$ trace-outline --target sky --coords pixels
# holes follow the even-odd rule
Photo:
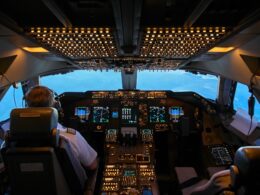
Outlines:
[[[194,91],[208,98],[215,99],[217,92],[217,77],[210,75],[196,75],[180,70],[175,71],[167,71],[169,72],[161,71],[142,71],[138,72],[137,77],[137,89],[144,90],[161,90],[184,91]],[[120,72],[109,71],[97,72],[90,72],[83,70],[79,70],[70,73],[66,75],[66,79],[64,79],[64,75],[60,74],[55,76],[46,76],[41,79],[41,84],[48,86],[59,94],[68,91],[75,92],[73,91],[78,91],[82,92],[90,90],[115,90],[122,89],[121,74]],[[55,80],[52,78],[55,77]]]
[[[216,99],[218,86],[218,80],[217,76],[196,74],[197,75],[180,70],[174,71],[139,71],[137,74],[137,89],[144,90],[171,90],[175,92],[184,91],[193,91],[207,98],[214,100]],[[65,74],[59,74],[51,76],[42,77],[40,81],[41,85],[45,85],[52,89],[57,93],[60,94],[64,92],[84,92],[90,90],[115,90],[122,89],[121,72],[107,71],[99,72],[101,71],[94,71],[79,70]],[[9,117],[10,110],[16,107],[23,107],[21,87],[15,89],[11,87],[8,91],[6,95],[0,103],[0,121]],[[247,111],[247,102],[249,95],[247,86],[240,84],[238,84],[234,101],[235,105],[235,109],[241,108]],[[260,105],[256,100],[255,113],[256,117],[260,120]]]

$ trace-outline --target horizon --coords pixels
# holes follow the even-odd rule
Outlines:
[[[194,74],[180,70],[173,71],[138,71],[137,80],[137,90],[170,90],[174,92],[187,91],[193,91],[208,99],[215,101],[217,97],[218,79],[216,76],[205,74]],[[59,74],[41,77],[40,80],[40,84],[47,86],[59,94],[66,92],[82,92],[96,90],[117,90],[122,89],[121,72],[107,71],[95,71],[77,70],[64,74]],[[0,108],[1,112],[0,121],[9,117],[10,110],[16,107],[24,107],[22,89],[15,89],[11,87],[3,98],[0,103]],[[245,85],[238,83],[237,88],[237,92],[234,99],[234,109],[242,108],[243,110],[247,111],[248,107],[247,102],[249,96],[248,87]],[[260,112],[256,112],[256,110],[260,110],[259,102],[256,101],[255,106],[255,116],[259,122],[260,120]]]

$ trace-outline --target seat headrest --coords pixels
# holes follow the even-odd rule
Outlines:
[[[235,191],[239,192],[239,194],[249,195],[256,194],[260,194],[260,147],[258,146],[248,146],[246,147],[242,147],[237,150],[235,154],[234,163],[235,164],[230,167],[231,179],[231,185]]]
[[[47,144],[48,146],[51,142],[53,145],[53,130],[57,129],[58,119],[58,114],[56,109],[49,107],[33,107],[29,108],[25,108],[13,109],[11,113],[10,120],[10,141],[15,141],[19,145],[25,146],[38,145]]]
[[[240,177],[241,177],[246,181],[251,180],[256,174],[260,179],[260,147],[258,146],[245,146],[247,147],[242,147],[237,150],[235,154],[234,165],[236,165],[239,171]]]

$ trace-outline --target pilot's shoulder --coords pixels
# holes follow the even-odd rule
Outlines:
[[[71,134],[76,135],[76,130],[71,128],[67,128],[67,133]]]
[[[0,128],[2,131],[6,131],[10,130],[10,119],[6,119],[8,120],[5,120],[1,122],[0,123]]]
[[[70,134],[76,135],[76,130],[72,128],[66,127],[62,125],[59,123],[58,124],[57,129],[61,131],[62,132],[64,132]]]

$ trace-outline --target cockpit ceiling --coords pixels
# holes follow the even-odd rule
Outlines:
[[[139,69],[175,69],[183,61],[188,59],[193,56],[197,55],[203,51],[207,50],[224,36],[226,32],[226,27],[194,27],[186,28],[176,27],[166,28],[152,27],[145,28],[142,33],[140,48],[136,57],[127,57],[120,55],[115,39],[117,36],[114,29],[108,28],[64,28],[54,27],[50,28],[44,27],[33,27],[28,30],[27,34],[35,39],[43,46],[49,50],[68,58],[88,69],[88,68],[92,69],[93,67],[120,68],[120,64],[125,64],[129,63]]]
[[[50,55],[56,57],[72,64],[88,69],[119,69],[123,67],[142,69],[175,69],[187,64],[193,59],[206,52],[213,47],[221,43],[231,34],[235,34],[245,23],[249,23],[249,19],[258,20],[256,15],[260,10],[260,1],[251,0],[137,0],[26,0],[10,0],[1,2],[0,11],[0,23],[15,31],[26,39],[32,41],[37,46],[41,46],[50,51]]]

